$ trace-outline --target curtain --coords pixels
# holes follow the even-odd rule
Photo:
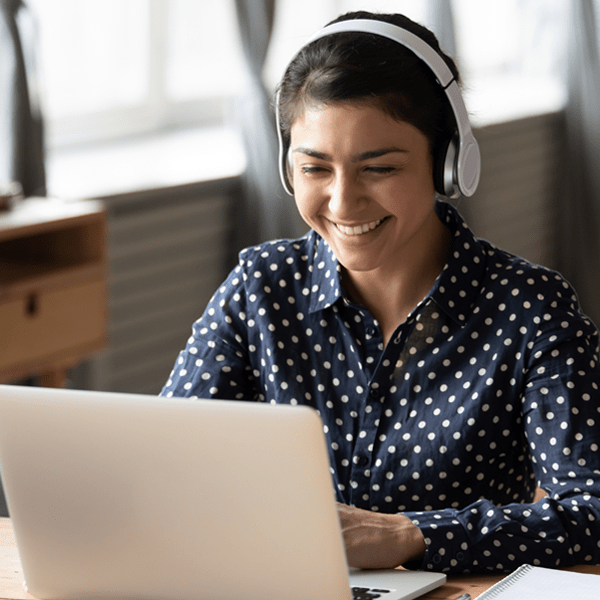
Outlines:
[[[235,108],[235,124],[241,135],[247,159],[247,166],[241,182],[242,192],[239,203],[235,208],[235,250],[269,240],[297,236],[299,231],[299,219],[294,201],[284,190],[279,178],[278,165],[278,144],[272,102],[263,82],[262,72],[268,49],[275,16],[275,0],[236,0],[237,16],[246,66],[247,79],[243,94],[238,98]]]
[[[567,76],[568,97],[565,112],[565,153],[562,166],[560,194],[556,202],[557,255],[555,259],[556,268],[573,284],[579,296],[583,310],[593,319],[596,325],[600,325],[600,106],[598,99],[600,87],[600,59],[597,21],[594,0],[574,0],[571,6],[568,53]]]
[[[428,0],[427,4],[428,12],[428,23],[431,29],[435,34],[442,50],[456,60],[457,55],[456,48],[454,21],[450,0]]]
[[[20,0],[0,0],[0,186],[6,185],[10,182],[19,182],[25,196],[46,194],[46,180],[44,158],[43,127],[39,103],[37,79],[36,50],[35,44],[37,36],[34,19],[26,4]]]

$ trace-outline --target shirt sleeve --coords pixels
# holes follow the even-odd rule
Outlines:
[[[246,328],[245,296],[244,285],[246,278],[243,257],[239,263],[210,300],[202,316],[193,324],[192,333],[184,349],[179,353],[172,371],[161,392],[161,396],[170,397],[234,399],[239,400],[257,400],[259,396],[254,373],[249,359]]]
[[[521,394],[522,420],[538,485],[549,494],[539,502],[498,506],[483,498],[462,509],[404,513],[423,531],[428,546],[422,568],[450,572],[472,572],[490,570],[510,571],[524,563],[550,567],[588,563],[600,564],[600,409],[598,351],[598,332],[591,322],[579,312],[574,291],[563,281],[563,294],[539,315],[537,334],[528,348],[526,385]]]

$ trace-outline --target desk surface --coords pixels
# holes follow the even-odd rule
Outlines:
[[[11,521],[7,518],[0,518],[0,600],[35,600],[35,598],[26,592],[23,586],[23,573],[16,545]],[[421,597],[420,600],[451,600],[466,592],[474,599],[492,585],[501,579],[505,575],[499,574],[486,575],[450,576],[447,583],[439,588]],[[600,565],[587,565],[566,569],[580,572],[600,574]]]
[[[0,518],[0,597],[2,600],[7,599],[32,599],[33,597],[26,592],[23,585],[23,574],[21,564],[16,545],[11,521],[7,518]]]

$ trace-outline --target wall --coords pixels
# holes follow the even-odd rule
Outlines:
[[[109,215],[110,340],[108,350],[73,374],[72,386],[115,391],[155,394],[159,392],[169,374],[178,353],[184,346],[191,332],[191,325],[201,314],[211,295],[222,281],[230,267],[231,210],[238,191],[236,178],[227,178],[214,181],[108,197],[104,198]]]
[[[458,206],[478,236],[487,239],[502,248],[536,263],[552,267],[554,250],[553,244],[555,219],[552,209],[556,185],[557,169],[562,150],[562,113],[551,113],[486,127],[474,131],[482,154],[482,174],[479,188],[473,198],[460,200]]]

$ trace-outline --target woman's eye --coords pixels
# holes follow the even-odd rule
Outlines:
[[[323,167],[317,166],[301,166],[301,172],[304,174],[311,174],[323,172],[325,170]]]
[[[366,168],[366,170],[373,173],[380,174],[387,174],[392,172],[396,169],[394,167],[380,166],[371,166]]]

